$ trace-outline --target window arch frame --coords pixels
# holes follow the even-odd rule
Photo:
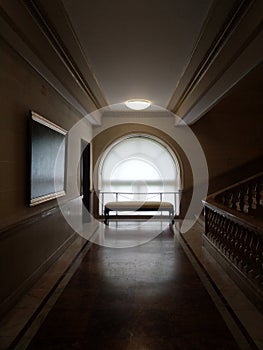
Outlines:
[[[142,138],[151,140],[156,142],[168,152],[172,159],[174,163],[175,168],[178,174],[178,185],[179,201],[178,214],[180,213],[180,209],[181,193],[183,189],[183,173],[180,158],[175,150],[162,139],[154,135],[146,133],[130,133],[120,137],[107,146],[100,158],[98,164],[97,179],[96,179],[98,194],[102,189],[102,177],[103,165],[107,157],[114,147],[120,143],[131,138]]]

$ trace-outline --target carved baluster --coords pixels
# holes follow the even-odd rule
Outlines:
[[[244,227],[240,226],[239,225],[240,234],[239,239],[240,239],[237,251],[238,257],[239,262],[238,267],[243,271],[246,265],[246,257],[245,252],[248,238],[248,234]]]
[[[215,231],[216,233],[216,237],[215,242],[217,246],[221,244],[220,243],[222,240],[222,233],[223,221],[224,217],[219,214],[218,215]]]
[[[235,230],[233,242],[233,261],[236,266],[239,266],[239,264],[241,260],[238,247],[241,243],[242,240],[241,235],[242,237],[242,232],[238,224],[235,225]]]
[[[217,218],[217,214],[214,210],[213,213],[211,225],[211,239],[213,243],[216,239],[216,228]]]
[[[225,254],[226,248],[226,238],[228,233],[229,225],[229,220],[226,219],[225,223],[223,227],[223,231],[221,236],[221,240],[219,244],[219,247],[221,251]]]
[[[233,206],[233,194],[231,193],[229,193],[227,201],[227,206],[230,208],[234,207]]]
[[[260,184],[259,200],[259,203],[262,207],[263,205],[263,183]]]
[[[252,190],[251,195],[251,209],[256,210],[257,208],[257,183],[256,183]]]
[[[214,212],[213,220],[212,233],[212,240],[215,244],[218,240],[218,236],[217,231],[219,216],[218,213]]]
[[[233,215],[233,210],[229,211],[231,215],[227,214],[227,207],[225,210],[226,214],[221,210],[206,209],[206,234],[213,244],[244,274],[248,276],[246,277],[258,287],[263,290],[263,237],[259,235],[250,223],[249,218],[247,224],[244,223],[244,215],[237,214],[241,212],[248,214],[252,213],[255,218],[263,214],[259,206],[263,206],[263,179],[258,178],[250,181],[246,181],[242,186],[237,186],[216,196],[216,201],[222,205],[236,210],[235,218]]]
[[[219,249],[221,249],[222,241],[224,233],[223,227],[224,223],[223,218],[220,214],[220,217],[218,219],[216,232],[217,236],[215,242],[215,243]]]
[[[263,242],[261,241],[259,248],[258,254],[256,258],[257,269],[257,273],[255,277],[255,280],[258,285],[262,288],[263,288]]]
[[[245,229],[246,234],[244,242],[244,247],[243,254],[244,258],[243,265],[243,271],[246,273],[248,273],[250,268],[249,260],[250,254],[250,247],[252,238],[251,235],[250,231],[247,229]]]
[[[205,233],[207,237],[209,237],[210,225],[210,209],[206,207],[205,208]]]
[[[227,255],[228,255],[229,245],[229,241],[228,243],[229,237],[229,236],[231,229],[231,225],[232,225],[230,220],[226,219],[226,224],[224,228],[224,232],[222,236],[222,240],[221,247],[220,247],[224,254]]]
[[[236,199],[235,206],[237,211],[240,212],[241,212],[241,192],[239,189]]]
[[[207,237],[211,239],[212,239],[212,235],[213,235],[212,231],[213,227],[213,211],[211,209],[207,209]]]
[[[226,218],[222,216],[222,222],[221,231],[221,235],[220,250],[224,251],[224,250],[226,246],[226,241],[227,233],[229,229],[229,220]]]
[[[263,243],[262,239],[259,238],[258,244],[256,252],[256,256],[255,263],[256,266],[255,271],[256,271],[255,278],[256,283],[260,284],[258,285],[263,285]]]
[[[230,259],[231,257],[231,252],[232,254],[231,247],[231,240],[233,236],[234,232],[235,226],[233,222],[231,222],[230,229],[229,228],[228,233],[226,237],[226,245],[227,251],[226,249],[226,254]]]
[[[249,213],[249,187],[247,187],[243,200],[243,212],[247,214]]]
[[[235,252],[236,252],[235,256],[236,266],[240,267],[241,265],[242,267],[242,253],[241,255],[243,240],[244,233],[240,226],[238,225],[238,230],[237,241],[235,245]]]
[[[251,238],[248,249],[247,258],[247,274],[252,278],[255,276],[256,272],[255,270],[256,266],[255,262],[256,258],[256,251],[258,244],[258,237],[251,231],[249,231],[250,236]]]
[[[248,272],[251,278],[257,283],[258,283],[262,282],[263,278],[263,267],[262,269],[263,263],[263,245],[261,237],[260,237],[254,233],[252,233],[253,235],[253,239],[250,246],[250,256],[249,254],[250,260],[250,268],[249,272]]]
[[[210,238],[212,233],[211,230],[212,232],[212,225],[213,215],[212,210],[211,210],[208,208],[206,208],[206,230],[207,230],[206,234],[208,238]]]
[[[236,245],[238,234],[238,228],[237,224],[234,224],[232,234],[230,240],[230,257],[232,261],[236,264]]]

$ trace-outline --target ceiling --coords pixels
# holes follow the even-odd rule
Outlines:
[[[263,36],[262,32],[263,4],[262,0],[151,0],[130,1],[116,0],[112,1],[100,0],[95,1],[77,0],[2,0],[0,6],[0,29],[3,37],[70,103],[83,115],[109,105],[115,110],[124,114],[129,112],[122,102],[132,98],[150,99],[155,106],[149,112],[165,108],[174,113],[187,123],[192,124],[198,120],[217,103],[246,75],[262,62]],[[99,116],[94,115],[90,121],[97,126],[101,121]]]
[[[131,98],[143,98],[151,100],[156,105],[166,107],[170,100],[181,76],[194,49],[211,4],[212,0],[197,1],[193,0],[183,1],[167,0],[164,7],[160,0],[144,1],[122,1],[124,0],[95,2],[62,0],[75,32],[86,56],[108,103],[113,104],[122,102]]]

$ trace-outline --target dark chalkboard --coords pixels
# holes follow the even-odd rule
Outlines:
[[[34,112],[31,112],[30,128],[31,132],[31,145],[30,180],[30,205],[32,206],[65,194],[65,137],[66,131],[60,127]]]

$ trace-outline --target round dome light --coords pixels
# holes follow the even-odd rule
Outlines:
[[[151,105],[151,101],[142,99],[133,99],[126,101],[125,104],[128,108],[135,110],[143,110],[147,108]]]

